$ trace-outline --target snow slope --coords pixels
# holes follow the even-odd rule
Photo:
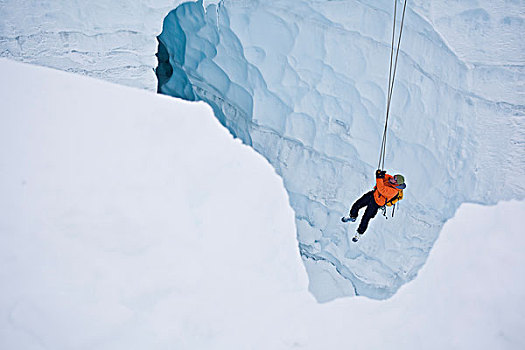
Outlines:
[[[419,276],[386,302],[361,298],[342,299],[319,305],[307,290],[307,278],[297,250],[293,215],[281,179],[263,158],[233,138],[221,127],[204,104],[189,103],[45,68],[0,60],[0,100],[2,107],[0,118],[0,327],[0,349],[322,349],[522,349],[525,345],[525,282],[521,274],[525,259],[521,248],[525,242],[520,219],[525,211],[525,202],[500,203],[496,206],[463,205],[446,225]]]
[[[525,166],[523,87],[523,4],[518,1],[409,1],[397,80],[394,92],[386,168],[405,174],[409,187],[394,220],[375,219],[366,238],[358,246],[347,243],[356,226],[340,224],[339,220],[356,198],[372,187],[384,119],[385,93],[393,1],[268,1],[246,0],[208,1],[179,5],[181,1],[154,0],[131,2],[93,0],[89,2],[10,0],[0,2],[0,56],[72,71],[128,85],[155,89],[155,36],[165,29],[160,38],[169,52],[168,62],[175,73],[159,85],[162,92],[192,100],[201,99],[213,106],[216,117],[234,134],[266,157],[282,177],[296,216],[297,236],[310,278],[310,289],[319,301],[357,294],[379,299],[391,296],[399,287],[416,276],[444,224],[464,201],[493,204],[500,200],[523,199],[525,190],[518,175]]]

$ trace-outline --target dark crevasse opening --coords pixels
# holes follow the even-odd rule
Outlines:
[[[201,2],[186,2],[173,10],[165,17],[161,34],[157,37],[158,43],[158,49],[157,53],[158,65],[155,71],[158,79],[157,92],[192,101],[201,100],[206,102],[213,108],[215,116],[230,132],[233,136],[240,139],[247,145],[252,145],[250,133],[253,105],[253,100],[250,93],[223,70],[221,66],[214,61],[218,50],[227,50],[230,58],[238,59],[236,66],[245,71],[247,64],[238,40],[228,27],[227,15],[218,20],[218,7],[211,4],[206,12]],[[226,33],[228,41],[219,38]]]
[[[164,21],[163,32],[157,37],[158,45],[158,50],[156,55],[158,60],[158,65],[155,70],[158,80],[157,92],[192,101],[196,100],[191,84],[186,73],[182,68],[185,62],[186,40],[186,36],[177,19],[177,13],[180,7],[168,13]],[[164,33],[170,33],[168,36]]]
[[[156,55],[158,62],[157,68],[155,70],[158,82],[157,89],[157,93],[162,93],[162,86],[166,84],[173,75],[173,69],[169,61],[170,56],[167,51],[166,47],[157,37],[158,43],[158,51]]]

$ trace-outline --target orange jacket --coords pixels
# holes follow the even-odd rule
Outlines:
[[[379,206],[384,206],[390,200],[398,194],[399,190],[392,184],[388,181],[394,177],[388,174],[385,174],[385,177],[376,179],[376,185],[374,193],[374,198],[376,202]]]

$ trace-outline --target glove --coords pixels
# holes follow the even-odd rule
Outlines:
[[[385,178],[386,171],[384,171],[377,169],[375,175],[376,173],[376,179]]]

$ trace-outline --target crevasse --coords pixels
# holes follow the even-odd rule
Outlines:
[[[414,278],[425,261],[444,222],[451,217],[463,201],[493,203],[500,199],[524,195],[523,186],[511,181],[494,185],[490,180],[497,173],[510,173],[513,166],[523,166],[525,160],[517,145],[524,140],[522,132],[511,127],[512,123],[523,123],[523,107],[484,99],[470,91],[470,69],[446,45],[430,25],[413,11],[408,10],[392,106],[386,164],[388,171],[404,173],[409,187],[393,218],[373,220],[364,238],[357,244],[348,241],[356,227],[339,222],[353,201],[373,186],[384,120],[392,12],[389,1],[372,6],[355,1],[341,2],[231,0],[203,6],[202,2],[181,4],[166,16],[159,42],[158,92],[191,100],[204,100],[212,106],[218,119],[234,135],[268,159],[282,178],[295,213],[299,246],[310,280],[310,290],[320,302],[350,295],[363,295],[376,299],[389,298],[402,285]],[[502,151],[517,151],[519,157],[504,163],[497,155]],[[488,141],[483,137],[488,127],[496,137]],[[518,143],[508,142],[508,135]]]
[[[295,213],[299,246],[310,280],[310,290],[320,302],[348,295],[363,295],[376,299],[389,298],[402,285],[414,278],[424,262],[443,224],[463,201],[494,202],[507,196],[523,195],[523,187],[513,183],[499,184],[499,192],[485,180],[510,167],[496,157],[503,147],[514,148],[501,135],[513,135],[518,140],[523,140],[523,134],[510,128],[513,122],[523,123],[521,106],[485,100],[469,91],[469,68],[447,47],[429,24],[409,9],[394,92],[386,162],[388,171],[404,173],[409,186],[394,218],[373,220],[364,238],[357,244],[348,241],[356,227],[339,222],[353,201],[373,186],[385,111],[392,14],[386,3],[374,6],[350,2],[281,1],[263,2],[247,1],[224,1],[204,7],[202,2],[181,4],[166,17],[159,39],[158,92],[191,100],[204,100],[212,106],[218,119],[233,134],[268,159],[282,178]],[[489,124],[500,135],[488,143],[482,135]],[[513,165],[524,164],[522,152]],[[493,119],[495,109],[500,117]]]

